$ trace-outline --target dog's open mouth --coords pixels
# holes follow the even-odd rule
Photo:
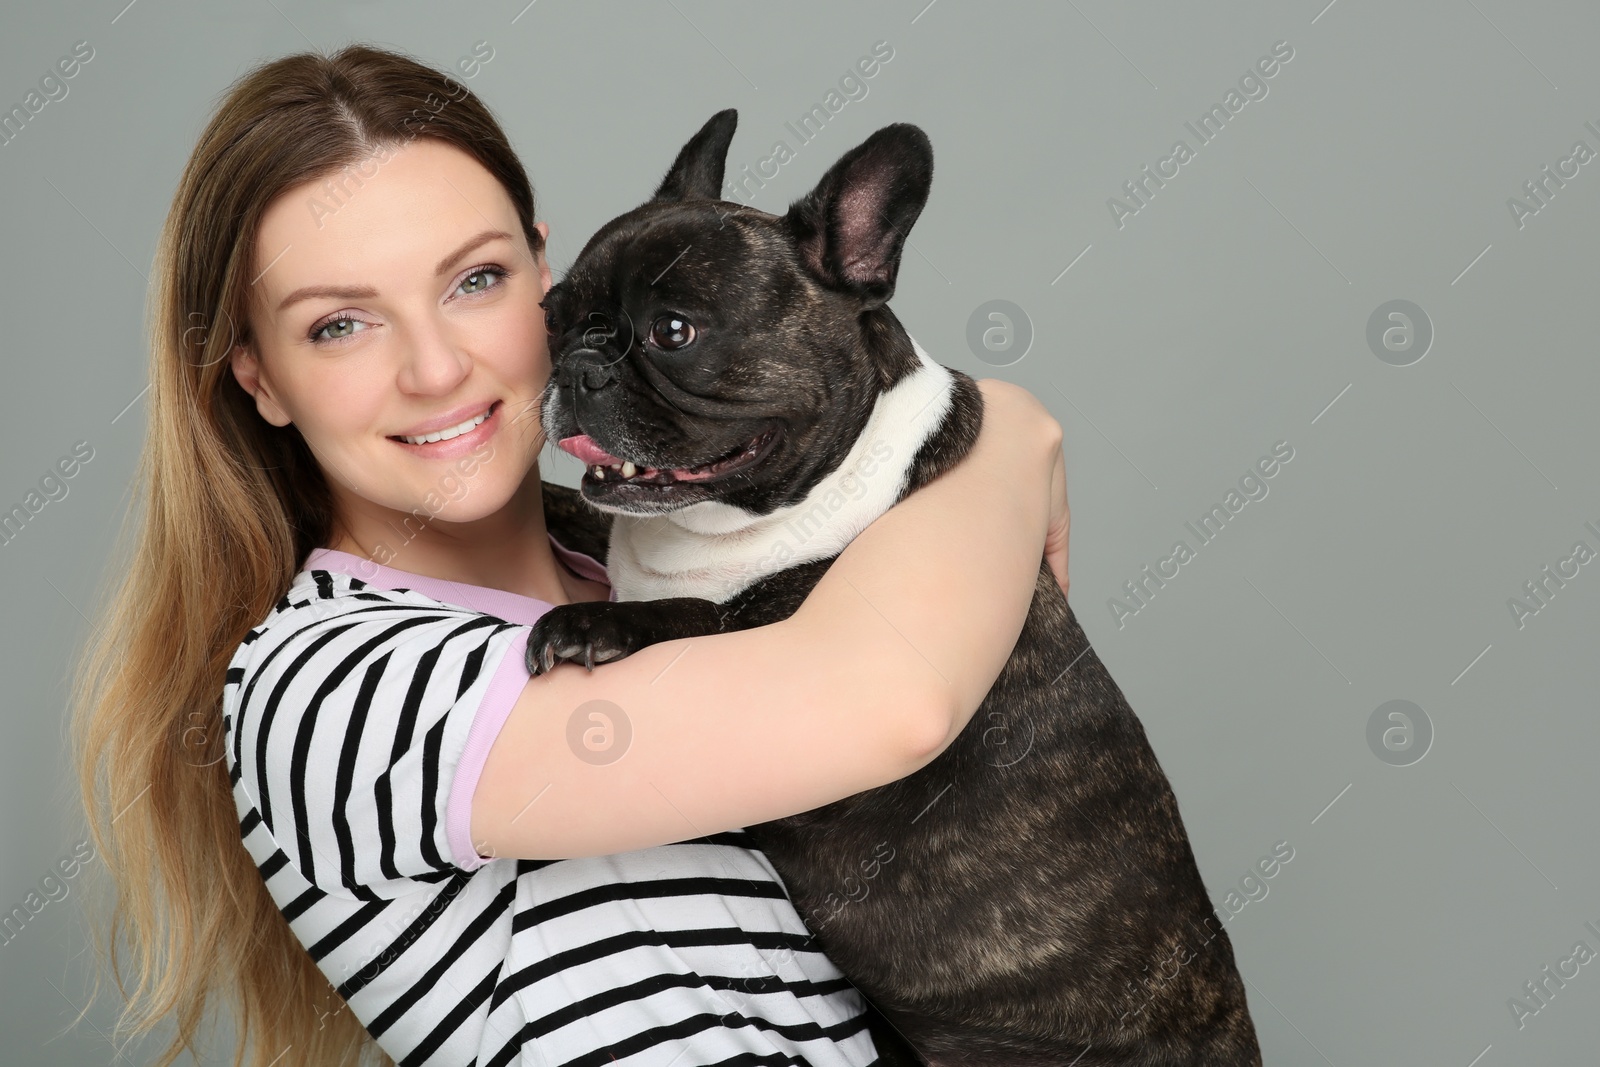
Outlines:
[[[574,435],[558,441],[558,446],[586,463],[585,482],[646,487],[661,487],[715,481],[760,461],[769,452],[779,436],[778,428],[773,427],[726,453],[701,464],[677,468],[660,468],[645,466],[611,455],[585,434]]]

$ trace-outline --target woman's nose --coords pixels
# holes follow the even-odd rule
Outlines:
[[[455,342],[447,330],[435,323],[407,331],[405,350],[399,376],[399,386],[406,392],[429,395],[450,393],[471,371],[471,359]]]

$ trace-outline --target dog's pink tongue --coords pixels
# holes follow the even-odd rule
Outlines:
[[[603,449],[586,434],[580,434],[561,439],[558,443],[558,447],[574,455],[588,465],[609,465],[623,462],[620,458],[610,454]]]

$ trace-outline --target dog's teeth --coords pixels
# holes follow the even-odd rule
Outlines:
[[[637,469],[631,461],[625,461],[621,466],[621,473],[624,478],[632,478],[635,474]]]
[[[596,464],[593,468],[592,472],[596,478],[603,479],[605,467]]]

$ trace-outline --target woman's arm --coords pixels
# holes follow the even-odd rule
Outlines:
[[[1061,428],[1037,400],[1020,387],[984,379],[985,418],[976,445],[960,463],[882,514],[843,551],[795,613],[780,623],[730,633],[663,642],[591,672],[571,663],[529,680],[491,749],[472,802],[471,833],[480,855],[527,858],[562,858],[620,852],[750,825],[812,809],[905,776],[934,759],[965,726],[1006,662],[1027,615],[1048,536],[1060,533],[1058,578],[1065,572],[1065,491],[1059,464]],[[579,706],[597,699],[616,705],[630,735],[624,755],[602,766],[579,757],[568,741],[569,719],[605,727]]]

